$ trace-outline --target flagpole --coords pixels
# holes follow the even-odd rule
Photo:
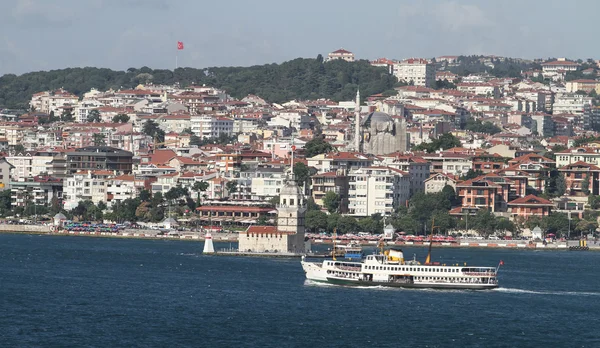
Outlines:
[[[176,64],[175,69],[179,68],[178,67],[178,54],[176,54]]]

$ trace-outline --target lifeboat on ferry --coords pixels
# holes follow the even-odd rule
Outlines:
[[[395,262],[403,263],[404,262],[404,258],[402,250],[397,248],[393,248],[388,250],[387,249],[384,253],[387,257],[388,261]]]

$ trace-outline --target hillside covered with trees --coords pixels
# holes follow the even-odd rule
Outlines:
[[[271,102],[284,102],[293,99],[305,99],[328,98],[338,101],[353,99],[359,86],[363,96],[390,91],[396,83],[396,79],[387,73],[385,68],[373,67],[365,60],[350,63],[342,60],[327,62],[320,55],[315,59],[299,58],[279,64],[273,64],[245,67],[216,67],[204,69],[188,68],[179,68],[173,71],[162,69],[151,69],[145,66],[139,69],[131,68],[126,71],[116,71],[109,69],[88,67],[26,73],[20,76],[9,74],[0,77],[0,107],[13,108],[26,108],[32,94],[43,91],[63,88],[79,96],[93,88],[100,90],[132,88],[141,83],[168,84],[179,83],[183,86],[204,84],[225,90],[234,97],[241,98],[249,94],[255,94]]]

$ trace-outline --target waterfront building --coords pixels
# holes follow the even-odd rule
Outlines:
[[[95,204],[106,200],[106,184],[107,178],[113,175],[112,171],[100,170],[95,171],[80,171],[71,176],[64,179],[63,196],[63,205],[65,210],[70,210],[76,207],[80,201],[90,200]]]
[[[62,179],[48,176],[36,176],[34,177],[20,179],[19,181],[11,181],[11,205],[14,206],[25,207],[30,204],[39,205],[51,205],[55,199],[59,204],[62,199],[63,187],[63,183]]]
[[[533,216],[539,217],[541,218],[549,215],[554,205],[551,201],[545,199],[534,195],[528,195],[528,196],[516,199],[508,203],[508,207],[513,218],[520,217],[518,218],[527,219]]]

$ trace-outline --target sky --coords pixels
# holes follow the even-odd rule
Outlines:
[[[596,16],[600,9],[600,0],[497,0],[493,1],[461,0],[379,0],[375,1],[303,0],[299,1],[275,0],[214,0],[210,1],[188,0],[0,0],[0,74],[90,66],[125,70],[131,67],[174,68],[177,60],[180,67],[245,66],[260,64],[278,63],[299,57],[315,57],[343,47],[353,52],[359,59],[424,57],[429,58],[444,55],[483,54],[527,58],[568,57],[574,59],[600,58],[600,45],[596,44]],[[185,49],[177,52],[177,41],[183,41]]]

